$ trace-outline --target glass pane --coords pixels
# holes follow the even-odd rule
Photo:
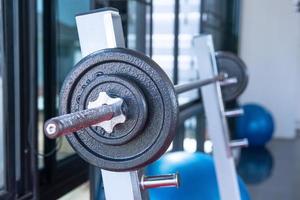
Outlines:
[[[90,0],[56,0],[56,46],[56,60],[57,84],[58,92],[61,87],[66,76],[73,67],[81,58],[81,54],[79,42],[76,25],[75,19],[75,15],[84,12],[88,11],[90,8]],[[58,161],[59,160],[71,155],[75,153],[68,143],[64,137],[62,143],[60,150],[56,153]]]
[[[152,58],[163,68],[168,75],[171,80],[173,80],[173,71],[174,55],[173,57],[174,41],[174,0],[153,0],[153,54]]]
[[[183,146],[184,150],[191,153],[196,151],[197,149],[197,145],[196,134],[200,134],[201,133],[197,133],[197,119],[196,117],[192,117],[188,119],[184,122],[185,131],[184,136]]]
[[[37,108],[38,106],[38,152],[42,154],[43,154],[44,150],[44,135],[43,130],[44,114],[43,109],[44,111],[44,104],[43,77],[44,70],[43,61],[43,49],[44,51],[43,44],[43,0],[38,0],[37,3],[37,40],[38,38],[37,45],[37,50],[38,70],[38,89],[37,93],[38,97],[37,104],[38,102]],[[44,164],[42,155],[41,157],[40,155],[38,158],[38,164],[39,168],[42,168]]]
[[[129,1],[127,2],[128,14],[126,17],[124,16],[120,16],[122,17],[127,18],[127,48],[134,49],[145,53],[146,55],[150,55],[150,5],[149,0],[144,2],[138,1]]]
[[[4,64],[3,59],[3,31],[2,27],[3,27],[2,21],[3,17],[1,17],[0,20],[0,189],[1,191],[4,187],[5,183],[5,172],[4,165],[5,159],[4,150],[5,146],[4,142],[4,138],[3,119],[3,88],[2,84],[3,68]],[[2,3],[0,0],[0,15],[2,16],[3,11],[2,10]]]
[[[129,1],[128,4],[128,18],[127,35],[127,48],[134,49],[138,48],[137,47],[137,37],[136,32],[138,24],[137,23],[137,17],[138,17],[136,13],[137,4],[139,4],[139,2],[133,1]]]
[[[195,61],[192,55],[192,40],[193,36],[200,34],[200,2],[202,1],[196,0],[180,0],[179,26],[179,53],[178,64],[179,84],[185,83],[194,80],[198,80],[198,66],[196,66]],[[194,91],[187,92],[180,95],[178,100],[181,105],[188,102],[199,97],[199,92],[196,90],[192,90]]]

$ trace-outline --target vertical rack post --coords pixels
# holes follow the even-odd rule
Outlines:
[[[229,132],[225,114],[221,92],[220,83],[216,82],[217,83],[210,84],[201,88],[202,97],[207,121],[207,127],[209,135],[213,143],[213,155],[220,195],[222,200],[239,200],[241,199],[235,167],[234,163],[234,159],[232,155],[228,135]],[[199,67],[200,79],[205,80],[218,75],[212,36],[210,35],[201,36],[195,37],[193,41],[193,46],[196,57],[197,63]]]
[[[96,10],[76,16],[76,21],[78,32],[82,56],[86,56],[96,51],[107,48],[125,47],[124,37],[123,32],[120,16],[117,9],[109,8]],[[140,188],[138,173],[137,171],[127,172],[113,172],[105,170],[101,170],[102,175],[105,194],[107,200],[118,200],[122,199],[131,200],[142,200],[142,194]]]

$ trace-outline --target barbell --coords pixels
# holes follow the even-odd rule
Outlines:
[[[246,69],[242,62],[230,61],[238,58],[228,53],[216,53],[218,67],[220,72],[217,76],[210,79],[174,86],[164,71],[150,58],[135,51],[123,48],[115,48],[101,50],[91,54],[81,60],[67,76],[61,90],[59,108],[60,116],[49,119],[44,126],[45,133],[50,139],[65,135],[70,144],[81,157],[91,164],[106,170],[119,171],[135,170],[143,167],[157,159],[166,151],[175,136],[178,118],[178,109],[177,94],[192,90],[211,83],[218,82],[222,85],[222,93],[225,100],[231,100],[240,95],[248,81]],[[228,67],[229,63],[232,67]]]

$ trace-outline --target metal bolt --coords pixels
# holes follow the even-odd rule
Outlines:
[[[46,132],[51,135],[55,133],[56,133],[57,128],[56,125],[57,124],[51,123],[49,124],[48,124],[46,128]]]

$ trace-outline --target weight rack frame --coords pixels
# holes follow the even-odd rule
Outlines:
[[[226,114],[224,108],[219,81],[203,87],[201,89],[205,112],[208,126],[208,130],[214,146],[214,152],[213,152],[218,183],[220,194],[222,200],[240,200],[240,196],[236,173],[228,135],[228,128],[226,120]],[[125,47],[125,43],[120,16],[117,9],[111,8],[104,8],[81,14],[76,16],[76,21],[82,55],[84,57],[96,51],[108,48]],[[147,199],[147,196],[140,186],[140,177],[138,171],[122,172],[113,172],[101,169],[102,176],[105,194],[107,200],[117,200],[121,199],[132,200],[138,200]],[[214,50],[211,36],[201,36],[194,39],[194,52],[197,52],[196,56],[200,72],[200,79],[212,78],[218,74],[217,70],[216,61],[214,55]]]

